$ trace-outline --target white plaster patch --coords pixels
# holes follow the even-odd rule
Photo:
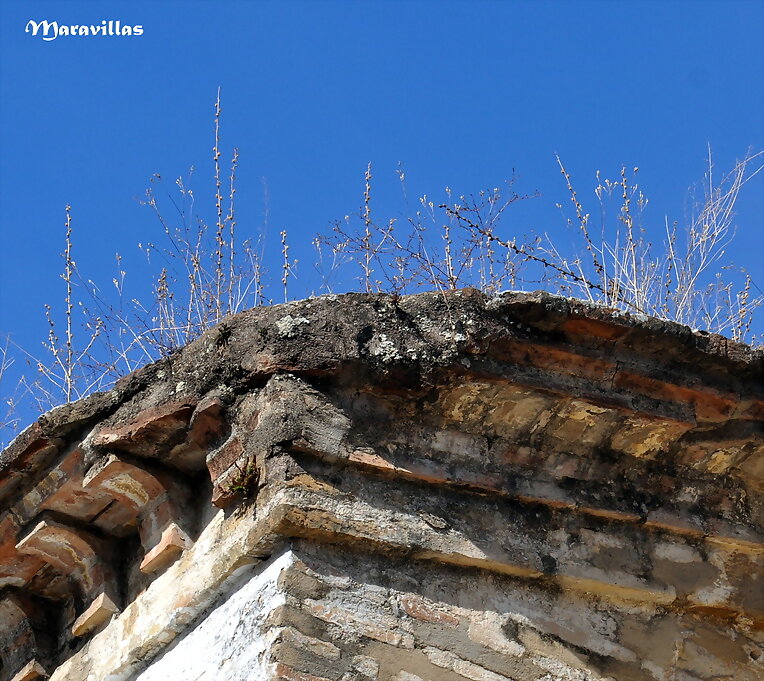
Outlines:
[[[269,613],[286,601],[277,584],[278,577],[294,560],[293,553],[287,552],[266,565],[253,576],[243,583],[186,635],[154,661],[148,668],[134,677],[132,681],[217,681],[224,678],[228,681],[265,681],[269,678],[267,654],[271,642],[263,635],[263,625]]]

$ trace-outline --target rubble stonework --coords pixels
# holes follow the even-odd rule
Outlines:
[[[176,353],[120,380],[114,389],[53,410],[30,427],[0,456],[0,681],[173,681],[226,679],[230,681],[693,681],[762,679],[764,671],[764,353],[714,335],[543,294],[508,293],[492,297],[469,290],[406,296],[348,294],[243,311]]]

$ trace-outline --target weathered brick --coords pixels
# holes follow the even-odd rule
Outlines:
[[[435,623],[458,625],[460,621],[458,617],[449,613],[442,609],[435,607],[422,598],[412,594],[407,594],[400,597],[399,601],[402,608],[407,614],[418,619]]]
[[[273,668],[275,679],[279,679],[285,681],[334,681],[325,677],[319,677],[305,672],[301,672],[281,663],[276,663]]]
[[[406,648],[413,648],[413,638],[410,634],[393,629],[396,623],[392,618],[387,617],[385,623],[372,621],[366,618],[362,612],[352,612],[344,608],[329,604],[308,600],[304,606],[311,614],[320,619],[357,632],[372,639],[395,646]]]

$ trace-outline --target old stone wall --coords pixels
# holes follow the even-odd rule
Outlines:
[[[541,294],[506,294],[493,298],[465,291],[404,297],[373,295],[333,296],[245,312],[229,320],[180,352],[125,378],[111,391],[53,411],[27,430],[0,459],[0,681],[251,679],[295,681],[484,681],[760,679],[764,671],[764,542],[764,354],[722,338]]]

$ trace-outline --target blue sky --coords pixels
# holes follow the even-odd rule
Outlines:
[[[517,170],[521,191],[541,191],[542,197],[510,214],[507,232],[546,231],[566,237],[557,204],[567,199],[554,154],[562,156],[583,198],[591,200],[596,170],[614,176],[622,165],[640,167],[641,185],[650,199],[648,219],[660,227],[666,217],[683,220],[688,187],[702,178],[709,143],[720,171],[725,170],[750,147],[764,148],[764,2],[717,2],[299,2],[48,2],[0,0],[0,331],[36,353],[47,329],[42,305],[60,301],[64,205],[73,205],[75,256],[80,270],[107,289],[114,272],[114,253],[119,251],[129,264],[128,277],[140,279],[145,266],[135,244],[157,238],[157,224],[138,202],[153,172],[171,180],[196,165],[198,202],[210,204],[213,103],[219,85],[223,96],[222,151],[225,160],[235,144],[242,154],[238,178],[239,222],[242,233],[262,223],[267,185],[270,232],[288,229],[297,255],[311,257],[303,245],[332,221],[360,207],[366,163],[374,163],[374,209],[393,215],[402,208],[395,171],[400,162],[405,166],[409,195],[440,194],[446,185],[465,193],[496,186]],[[764,290],[764,176],[745,189],[739,204],[734,258]],[[72,24],[98,23],[103,19],[143,25],[144,35],[129,37],[63,37],[47,42],[23,32],[29,19]]]

